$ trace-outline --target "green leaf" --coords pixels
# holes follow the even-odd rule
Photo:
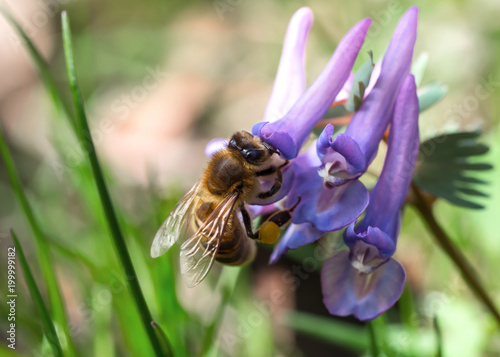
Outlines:
[[[41,270],[47,290],[54,320],[63,330],[67,343],[65,346],[65,353],[71,356],[77,356],[76,350],[70,335],[63,300],[51,262],[51,257],[48,242],[34,213],[25,193],[11,155],[5,142],[1,128],[0,129],[0,153],[3,158],[7,173],[9,177],[13,190],[32,231],[35,238],[36,249],[41,267]]]
[[[369,53],[370,59],[364,63],[354,76],[353,81],[353,85],[345,106],[349,112],[354,112],[358,110],[362,103],[365,94],[365,90],[369,83],[373,69],[373,56],[371,50]]]
[[[356,352],[364,352],[369,348],[370,344],[369,337],[365,328],[342,322],[329,318],[320,317],[309,314],[289,311],[284,322],[287,326],[294,328],[297,331],[320,339]]]
[[[482,156],[489,151],[489,147],[483,144],[477,143],[480,132],[464,132],[441,135],[421,143],[416,168],[413,179],[416,185],[433,195],[443,198],[456,205],[473,209],[481,209],[485,206],[470,200],[474,197],[489,197],[486,193],[479,190],[477,186],[488,183],[471,175],[477,172],[490,170],[494,167],[490,163],[470,162],[470,158]]]
[[[429,108],[435,104],[443,98],[446,94],[448,90],[447,86],[443,85],[442,83],[436,82],[431,82],[423,87],[418,89],[417,93],[419,102],[419,111],[422,112]]]
[[[15,233],[11,229],[11,233],[15,246],[16,254],[23,269],[27,286],[37,309],[41,317],[45,335],[51,346],[55,356],[63,356],[62,349],[55,327],[49,313],[36,284],[20,244]]]
[[[164,356],[165,354],[157,335],[151,324],[153,320],[143,294],[133,265],[125,241],[102,171],[95,149],[87,120],[82,96],[80,91],[76,73],[73,51],[69,20],[66,12],[62,12],[62,21],[63,45],[68,77],[75,108],[77,122],[77,126],[76,134],[80,141],[83,150],[86,154],[91,166],[94,180],[100,197],[101,203],[119,260],[127,277],[128,286],[140,315],[143,326],[147,333],[151,344],[154,351],[157,356]],[[170,343],[167,356],[172,355]]]
[[[418,57],[413,63],[411,69],[411,73],[414,75],[415,79],[416,86],[418,87],[421,85],[425,71],[427,67],[429,56],[427,52],[422,52]]]

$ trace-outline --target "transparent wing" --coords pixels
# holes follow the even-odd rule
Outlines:
[[[198,195],[199,189],[202,182],[198,181],[177,204],[172,210],[160,227],[155,236],[151,248],[151,256],[155,258],[167,252],[174,243],[185,233],[186,223],[191,215],[191,209],[190,209]]]
[[[194,287],[202,281],[208,273],[213,263],[219,248],[222,237],[233,210],[238,197],[238,193],[234,192],[218,205],[194,235],[183,243],[181,247],[180,258],[181,273],[187,286]]]

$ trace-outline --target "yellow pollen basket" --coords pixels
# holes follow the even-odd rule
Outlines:
[[[280,233],[280,229],[278,225],[276,223],[267,221],[263,223],[259,230],[259,241],[266,244],[273,244],[278,240]]]

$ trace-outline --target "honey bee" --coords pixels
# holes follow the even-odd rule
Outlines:
[[[292,221],[291,213],[296,205],[290,209],[277,211],[266,220],[255,233],[252,228],[252,222],[245,205],[257,199],[266,199],[272,197],[280,191],[283,179],[282,168],[288,164],[286,160],[280,165],[273,164],[272,158],[280,155],[278,151],[256,136],[244,131],[234,133],[225,148],[214,153],[200,179],[176,205],[161,226],[156,234],[151,247],[151,256],[155,258],[165,253],[179,240],[183,240],[180,249],[180,260],[181,274],[189,287],[193,287],[200,283],[208,273],[215,260],[223,264],[232,265],[242,265],[252,261],[256,253],[256,240],[268,244],[273,244],[279,238],[280,228]],[[269,190],[261,192],[259,177],[267,177],[272,179],[274,174],[274,182]],[[188,237],[187,230],[189,225],[195,233]]]

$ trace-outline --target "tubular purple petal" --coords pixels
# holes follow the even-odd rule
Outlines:
[[[356,141],[359,145],[366,158],[367,164],[371,162],[375,155],[380,141],[389,123],[392,114],[394,102],[401,84],[408,74],[410,69],[416,37],[418,10],[416,7],[411,7],[400,20],[398,24],[382,62],[380,75],[375,85],[362,104],[360,108],[353,117],[346,130],[346,134]]]
[[[313,15],[311,9],[304,7],[296,11],[290,21],[285,37],[280,61],[272,92],[265,114],[263,121],[272,122],[284,116],[303,93],[306,85],[305,70],[305,48],[307,39],[313,20]]]
[[[286,115],[280,120],[270,123],[258,123],[252,130],[254,135],[258,135],[265,141],[277,149],[288,159],[294,158],[309,135],[316,122],[325,114],[342,88],[349,76],[354,63],[365,38],[368,29],[371,23],[371,19],[364,19],[351,29],[341,41],[325,68],[315,81],[297,101]]]
[[[407,75],[396,102],[392,124],[388,141],[388,150],[381,175],[370,196],[370,203],[366,211],[365,217],[359,226],[355,228],[356,232],[366,231],[369,226],[379,228],[395,241],[398,234],[400,211],[406,197],[414,170],[418,153],[419,145],[418,120],[419,110],[415,83],[413,75]]]

